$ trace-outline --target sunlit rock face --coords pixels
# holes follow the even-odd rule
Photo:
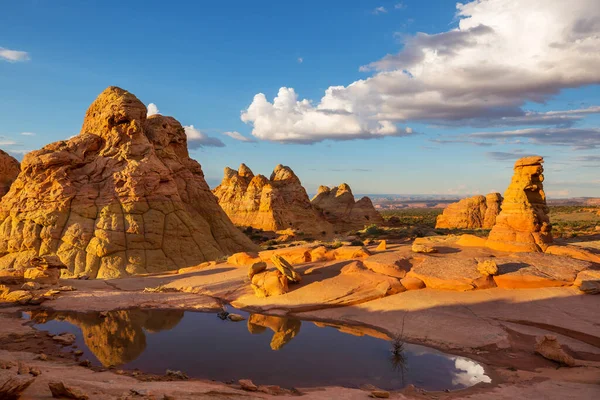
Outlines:
[[[102,315],[95,313],[58,312],[54,313],[34,312],[31,318],[37,323],[44,323],[50,320],[62,320],[70,323],[80,328],[82,332],[82,336],[86,345],[103,366],[117,366],[125,364],[138,358],[146,348],[146,331],[152,333],[172,329],[180,322],[184,315],[184,311],[178,310],[120,310],[107,312]]]
[[[4,151],[0,150],[0,198],[4,196],[9,190],[11,185],[17,177],[20,171],[20,163],[13,157]]]
[[[299,179],[289,167],[278,164],[268,180],[264,175],[255,175],[245,164],[241,164],[238,171],[229,168],[225,168],[223,181],[213,192],[216,196],[222,208],[236,225],[250,227],[267,231],[278,231],[290,229],[312,235],[324,236],[330,234],[333,230],[332,225],[323,218],[312,206],[306,191],[302,185]]]
[[[495,225],[496,218],[500,211],[502,202],[502,196],[498,193],[491,193],[486,196],[478,195],[468,198],[463,199],[455,203],[450,204],[436,220],[436,228],[449,229],[490,229]]]
[[[349,185],[344,183],[336,187],[330,188],[326,186],[320,186],[316,195],[311,201],[312,205],[322,213],[326,220],[333,224],[334,228],[337,233],[342,233],[354,230],[359,230],[369,225],[374,224],[378,225],[384,222],[383,218],[376,210],[369,197],[364,197],[356,201]]]
[[[539,156],[532,156],[518,159],[514,167],[514,172],[511,183],[505,193],[501,211],[497,218],[486,243],[488,247],[499,250],[518,252],[537,252],[544,251],[552,243],[551,226],[548,214],[549,210],[546,204],[546,198],[543,188],[543,158]]]
[[[136,274],[171,270],[194,265],[229,254],[253,249],[254,245],[234,226],[220,207],[205,181],[200,164],[189,157],[185,130],[175,118],[156,115],[147,118],[147,107],[132,94],[118,87],[108,87],[88,108],[80,134],[68,140],[50,144],[25,156],[20,173],[0,205],[0,268],[23,267],[32,256],[57,255],[66,266],[70,275],[83,273],[93,278],[113,278]]]

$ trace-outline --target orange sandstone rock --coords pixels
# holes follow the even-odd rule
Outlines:
[[[4,196],[9,190],[12,184],[15,180],[20,172],[20,163],[13,157],[4,151],[0,150],[0,198]]]
[[[68,268],[70,274],[77,275],[83,273],[92,278],[110,278],[184,268],[240,251],[252,250],[256,247],[229,220],[210,191],[199,163],[189,157],[185,130],[174,118],[155,115],[147,118],[147,107],[132,94],[118,87],[109,87],[89,106],[80,134],[66,141],[57,142],[25,155],[21,172],[0,204],[0,268],[19,267],[36,255],[56,255]]]
[[[479,229],[477,228],[491,229],[495,223],[496,217],[500,211],[502,200],[502,196],[498,193],[491,193],[486,196],[479,195],[463,199],[446,207],[441,215],[438,216],[436,222],[436,228],[455,229]]]
[[[235,224],[239,226],[247,226],[268,231],[279,231],[291,229],[318,237],[330,235],[333,230],[332,225],[323,218],[312,206],[306,192],[299,179],[288,166],[279,165],[275,168],[269,179],[262,175],[256,175],[243,163],[237,171],[226,167],[222,183],[213,191],[223,209]]]
[[[383,224],[384,221],[382,217],[376,210],[368,197],[364,197],[356,202],[349,185],[344,183],[337,187],[330,188],[326,186],[320,186],[316,195],[311,201],[312,205],[323,213],[326,220],[333,224],[334,228],[337,233],[342,233],[350,231],[363,229],[365,226],[373,224]]]
[[[552,243],[551,228],[543,185],[544,178],[542,164],[544,159],[538,155],[520,159],[515,163],[513,178],[505,194],[501,212],[496,219],[496,223],[490,233],[486,246],[494,249],[515,252],[538,252],[543,251]]]
[[[464,234],[457,240],[456,244],[466,247],[483,247],[486,245],[487,239],[473,235],[468,234]]]

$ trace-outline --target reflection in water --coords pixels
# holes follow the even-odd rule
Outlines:
[[[474,385],[481,382],[490,383],[491,379],[486,375],[482,366],[475,362],[458,356],[455,360],[455,368],[461,372],[456,372],[452,382],[455,385],[461,385],[467,387]]]
[[[290,341],[299,333],[301,325],[301,320],[275,316],[269,316],[257,314],[251,314],[247,322],[248,330],[251,334],[261,334],[268,328],[274,332],[270,345],[272,350],[279,350]]]
[[[184,311],[176,310],[133,310],[108,311],[104,313],[46,312],[32,312],[32,319],[37,323],[44,323],[50,320],[59,320],[68,322],[80,328],[85,344],[101,363],[105,366],[118,366],[134,360],[141,355],[146,348],[146,336],[143,329],[151,333],[172,329],[180,322],[184,315]]]
[[[211,313],[133,309],[100,313],[55,312],[33,311],[31,318],[38,328],[57,334],[68,331],[76,335],[76,344],[94,365],[115,366],[125,369],[139,369],[147,373],[163,374],[166,369],[182,370],[192,377],[224,381],[248,378],[259,384],[273,384],[286,387],[343,386],[355,387],[365,384],[372,384],[387,390],[398,389],[410,384],[430,390],[458,389],[491,380],[484,373],[483,367],[471,360],[445,354],[427,347],[405,343],[400,340],[390,342],[387,336],[368,327],[313,323],[290,318],[238,312],[247,318],[247,324],[223,320]]]

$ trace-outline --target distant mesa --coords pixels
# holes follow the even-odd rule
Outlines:
[[[312,205],[317,209],[322,212],[326,220],[333,224],[334,228],[337,233],[342,233],[354,230],[359,230],[369,225],[374,224],[380,225],[384,222],[383,218],[376,210],[372,202],[369,197],[362,197],[360,200],[356,201],[349,185],[344,183],[336,187],[330,188],[326,186],[320,186],[316,195],[311,201]]]
[[[485,245],[493,249],[517,252],[543,252],[552,242],[551,226],[548,214],[549,210],[546,203],[546,197],[543,188],[543,158],[539,156],[532,156],[518,159],[514,166],[514,172],[511,183],[505,193],[501,211],[497,218]]]
[[[0,202],[0,268],[21,268],[34,256],[57,255],[72,275],[85,274],[92,278],[111,278],[183,268],[237,252],[253,250],[255,246],[229,220],[210,191],[199,163],[189,157],[186,134],[180,123],[173,118],[160,115],[147,116],[147,108],[133,94],[116,87],[109,87],[93,102],[87,111],[80,134],[66,141],[59,141],[25,155],[20,173],[8,193]]]
[[[490,229],[494,226],[497,216],[500,212],[502,201],[502,196],[498,193],[491,193],[486,196],[478,195],[468,198],[463,199],[446,207],[441,215],[437,216],[436,225],[436,229]]]
[[[20,163],[13,157],[7,153],[0,149],[0,198],[4,196],[9,190],[12,184],[15,180],[20,172]]]
[[[289,167],[277,164],[269,179],[262,175],[255,175],[245,164],[241,164],[237,171],[230,168],[225,168],[223,181],[213,192],[217,198],[220,205],[235,225],[250,227],[267,231],[292,230],[319,237],[329,235],[333,232],[333,226],[317,211],[313,208],[306,192],[299,179]]]

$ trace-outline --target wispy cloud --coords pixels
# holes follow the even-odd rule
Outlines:
[[[255,140],[242,135],[242,134],[236,131],[226,131],[228,132],[223,132],[223,134],[232,138],[233,139],[243,142],[255,142]]]
[[[531,128],[527,129],[521,129],[508,131],[492,132],[478,132],[467,135],[468,136],[482,140],[502,140],[518,138],[527,139],[530,143],[534,144],[571,147],[575,150],[583,150],[600,148],[600,128]]]
[[[189,148],[194,149],[206,147],[225,147],[225,145],[220,139],[209,136],[197,129],[192,125],[183,127],[187,136],[188,146]]]
[[[388,12],[386,8],[384,6],[381,6],[377,7],[371,12],[376,15],[386,13]]]
[[[303,57],[298,57],[297,60],[297,62],[301,64],[301,62],[302,64],[304,60]]]
[[[401,3],[398,3],[394,5],[394,9],[402,9],[406,8],[406,5],[404,3],[400,2]]]
[[[0,47],[0,59],[10,62],[21,62],[30,60],[30,54],[24,51],[13,50],[2,47]]]
[[[33,132],[21,132],[20,134],[24,136],[34,136],[37,135]]]
[[[496,161],[499,161],[516,160],[525,156],[524,150],[518,149],[516,150],[511,151],[513,152],[499,152],[501,151],[493,152],[486,152],[485,155],[486,157]]]

